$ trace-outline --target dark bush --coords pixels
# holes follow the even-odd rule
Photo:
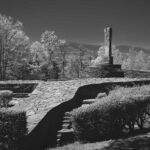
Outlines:
[[[26,116],[25,112],[15,112],[9,111],[5,109],[6,110],[0,110],[0,149],[9,150],[20,150],[22,145],[21,143],[24,137],[27,132],[26,123]]]
[[[88,141],[94,141],[108,138],[112,138],[119,137],[125,131],[130,132],[134,131],[136,124],[139,128],[143,128],[147,120],[147,117],[149,117],[150,113],[149,114],[150,108],[150,87],[148,86],[141,86],[143,87],[124,88],[120,88],[116,89],[109,94],[109,95],[103,98],[102,98],[97,102],[93,104],[88,107],[82,107],[77,109],[73,111],[72,116],[73,114],[73,126],[76,135],[79,140]]]
[[[0,83],[0,92],[1,90],[5,90],[12,91],[14,93],[32,93],[34,89],[35,89],[38,84],[35,80],[35,82],[30,81],[26,81],[24,82],[20,80],[21,81],[11,81],[7,82],[7,80],[5,83],[5,81],[2,83]]]
[[[43,80],[54,79],[59,79],[60,69],[58,63],[56,61],[52,61],[52,63],[50,64],[46,63],[41,66],[41,71],[43,75],[42,78]]]
[[[1,90],[0,93],[0,107],[7,107],[10,100],[11,101],[12,100],[13,92],[8,90]]]

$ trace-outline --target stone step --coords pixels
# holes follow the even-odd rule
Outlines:
[[[81,107],[87,107],[91,104],[82,104]]]
[[[66,134],[67,135],[74,133],[74,132],[73,128],[69,129],[62,129],[57,132],[57,137],[58,139],[62,137],[62,135]]]
[[[74,141],[75,137],[74,135],[74,131],[71,127],[71,129],[63,129],[58,131],[57,138],[57,145],[61,146],[63,143],[63,145]]]
[[[88,100],[83,100],[83,102],[81,103],[86,104],[91,104],[97,101],[96,99],[86,99]]]
[[[64,116],[64,120],[71,120],[73,118],[70,116]]]
[[[60,146],[74,141],[74,130],[73,130],[71,125],[73,124],[71,123],[72,117],[70,112],[65,112],[64,116],[62,121],[61,130],[57,131],[57,145]]]
[[[63,116],[71,116],[71,113],[69,112],[65,112],[65,115]]]
[[[62,124],[62,129],[70,129],[71,127],[71,123],[64,123],[66,124]]]
[[[59,133],[63,134],[62,133],[64,134],[65,133],[70,133],[74,132],[73,128],[69,129],[62,129],[58,131],[58,135]]]
[[[72,121],[68,119],[64,119],[62,122],[62,124],[66,123],[70,123]]]

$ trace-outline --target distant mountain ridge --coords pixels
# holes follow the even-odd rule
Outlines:
[[[81,46],[88,49],[97,50],[99,49],[100,45],[88,44],[78,43],[72,42],[67,43],[71,46],[73,46],[77,48],[81,48],[79,47]]]
[[[80,49],[82,49],[86,54],[86,52],[90,54],[97,55],[97,52],[99,48],[101,45],[87,44],[78,43],[72,42],[68,42],[67,45],[67,51],[69,51],[69,53],[79,53]],[[147,49],[140,47],[136,47],[128,45],[117,45],[116,48],[119,49],[120,52],[124,53],[128,53],[131,48],[132,48],[136,51],[138,52],[142,50],[144,52],[150,55],[150,50],[148,49]]]
[[[135,46],[123,45],[118,45],[115,47],[121,51],[119,52],[124,52],[125,53],[129,52],[129,49],[133,48],[134,50],[138,52],[142,50],[143,52],[148,53],[150,54],[150,50],[148,49],[147,49],[140,47]]]

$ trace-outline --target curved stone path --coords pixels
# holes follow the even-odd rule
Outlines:
[[[64,81],[48,81],[46,82],[42,81],[38,81],[39,84],[33,92],[34,93],[30,94],[28,98],[26,98],[20,99],[19,104],[11,109],[17,110],[15,109],[25,110],[27,115],[27,122],[28,132],[29,134],[32,130],[41,120],[46,114],[47,112],[56,106],[63,102],[72,99],[75,94],[77,90],[80,86],[82,86],[90,84],[96,84],[106,82],[119,82],[119,81],[123,82],[127,81],[144,80],[150,80],[150,79],[138,79],[116,78],[91,78],[87,79],[83,79]]]

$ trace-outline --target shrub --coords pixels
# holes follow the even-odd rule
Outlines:
[[[0,91],[0,106],[3,107],[7,107],[10,100],[11,101],[12,100],[13,92],[8,90],[4,90]]]
[[[54,79],[59,79],[60,69],[58,63],[55,62],[57,61],[52,61],[52,63],[50,64],[46,63],[41,66],[41,71],[43,75],[43,80]]]
[[[26,133],[27,132],[26,123],[26,116],[25,112],[15,112],[9,111],[5,109],[0,111],[0,149],[11,150],[17,150],[21,149],[21,141]]]
[[[143,87],[124,88],[120,88],[116,89],[109,94],[109,95],[105,97],[100,99],[101,100],[93,104],[88,107],[82,107],[77,109],[73,111],[72,116],[73,114],[73,126],[76,135],[79,140],[88,141],[93,141],[108,138],[116,137],[120,136],[123,132],[125,130],[129,131],[130,132],[134,131],[135,124],[137,124],[139,128],[143,128],[144,124],[146,121],[146,117],[150,115],[149,111],[150,109],[150,87],[148,86],[141,86]]]
[[[143,85],[141,86],[135,86],[131,88],[125,87],[119,87],[119,86],[114,88],[114,90],[110,91],[109,95],[118,95],[116,96],[120,95],[123,96],[124,94],[124,96],[128,95],[132,95],[130,96],[135,95],[150,95],[150,86],[148,85]]]
[[[37,81],[31,82],[33,81],[28,80],[30,81],[24,81],[26,82],[19,80],[17,81],[7,81],[9,82],[5,81],[0,83],[0,94],[2,91],[2,94],[4,90],[5,91],[7,92],[8,90],[9,94],[12,90],[14,96],[14,93],[32,93],[34,89],[35,89],[38,84]]]

